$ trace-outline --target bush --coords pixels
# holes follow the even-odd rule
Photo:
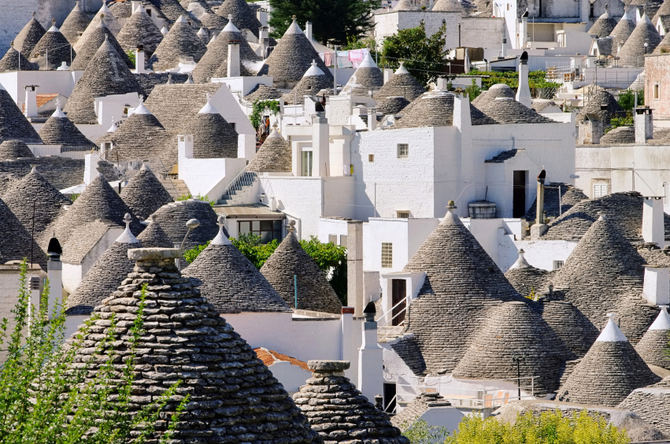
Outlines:
[[[537,417],[530,412],[523,415],[519,414],[514,425],[500,421],[494,417],[483,419],[480,415],[465,416],[454,435],[447,438],[444,444],[487,444],[494,443],[517,444],[627,444],[631,443],[624,430],[620,431],[609,423],[600,415],[592,416],[584,410],[573,415],[564,415],[560,410],[540,413]]]
[[[635,92],[631,90],[625,90],[619,94],[619,97],[617,101],[621,107],[625,110],[630,112],[634,109],[635,105]],[[638,106],[644,106],[644,91],[639,91],[637,100]]]
[[[194,196],[190,193],[181,196],[176,199],[178,201],[185,201],[191,199],[195,199],[207,202],[209,203],[212,208],[216,203],[217,202],[213,200],[209,200],[209,198],[200,194]]]
[[[18,301],[13,310],[14,320],[3,319],[0,323],[0,345],[8,357],[0,369],[0,443],[46,443],[55,444],[80,442],[101,443],[125,443],[131,441],[131,430],[144,430],[139,436],[133,437],[132,443],[142,443],[152,434],[159,415],[176,391],[176,383],[152,405],[139,411],[132,411],[132,386],[136,376],[133,366],[136,347],[143,333],[144,290],[137,317],[132,325],[123,327],[112,317],[108,335],[98,343],[92,357],[98,362],[105,362],[91,378],[88,364],[74,364],[74,358],[85,345],[84,337],[96,320],[95,316],[88,320],[75,337],[66,345],[64,341],[66,317],[62,305],[57,306],[52,313],[48,312],[48,282],[42,294],[39,307],[31,306],[27,281],[27,267],[25,259],[21,264],[20,285]],[[113,353],[110,346],[121,334],[130,336],[131,345],[123,360]],[[171,428],[160,442],[167,442],[177,423],[177,416],[172,416]],[[188,400],[184,399],[177,411],[182,411]]]
[[[430,426],[424,419],[419,419],[413,423],[410,427],[406,428],[402,435],[409,439],[411,444],[440,444],[445,442],[449,435],[449,433],[446,427]],[[408,425],[404,424],[405,428]]]

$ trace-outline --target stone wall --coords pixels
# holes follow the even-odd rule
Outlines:
[[[645,105],[653,108],[653,114],[655,119],[670,119],[670,82],[667,80],[670,79],[670,54],[663,54],[659,55],[650,55],[645,58]],[[658,84],[659,94],[658,98],[654,98],[654,86]]]

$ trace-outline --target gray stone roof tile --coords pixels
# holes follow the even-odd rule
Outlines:
[[[380,444],[409,444],[409,439],[402,435],[399,429],[393,426],[384,412],[376,408],[356,387],[344,374],[344,370],[349,368],[349,361],[308,361],[308,365],[313,374],[293,397],[297,405],[303,412],[312,426],[317,431],[324,442],[332,443],[339,442],[374,442]],[[333,393],[337,393],[337,397],[333,397]]]
[[[417,98],[404,109],[402,115],[389,129],[427,127],[433,127],[450,126],[453,124],[454,102],[454,94],[444,91],[428,91]]]
[[[670,357],[667,352],[668,343],[670,342],[670,316],[668,315],[667,308],[664,306],[658,316],[636,346],[636,350],[646,363],[650,365],[655,365],[670,370]]]
[[[384,82],[383,74],[369,54],[368,52],[365,59],[350,78],[342,89],[341,94],[351,94],[359,96],[369,96],[371,90],[373,94],[383,86]]]
[[[661,431],[666,437],[670,435],[670,423],[667,419],[670,415],[670,379],[666,377],[665,379],[651,386],[638,388],[632,391],[617,407],[618,409],[629,410],[646,422]]]
[[[377,102],[376,110],[383,115],[395,115],[401,113],[404,108],[410,104],[408,100],[401,96],[388,96],[390,97],[380,98]]]
[[[515,98],[515,92],[506,84],[494,84],[487,90],[483,91],[471,102],[474,106],[479,107],[494,100],[499,97]]]
[[[210,204],[204,201],[196,199],[188,199],[190,200],[173,202],[165,205],[158,209],[154,214],[158,222],[174,244],[181,244],[188,230],[186,222],[192,219],[197,219],[201,224],[191,231],[188,235],[183,247],[187,250],[199,245],[203,245],[208,241],[212,240],[218,234],[217,216]]]
[[[408,429],[429,410],[434,407],[450,406],[451,403],[437,393],[420,393],[414,400],[409,403],[398,413],[390,417],[390,422],[404,432]]]
[[[53,115],[48,119],[38,133],[43,142],[50,145],[59,145],[67,147],[74,147],[89,150],[97,147],[96,145],[83,135],[79,130],[61,110],[59,105]]]
[[[19,140],[26,143],[40,144],[42,142],[38,134],[34,128],[24,115],[7,91],[0,84],[0,141],[15,140]]]
[[[6,54],[0,60],[0,72],[15,71],[30,71],[38,69],[37,65],[32,63],[18,51],[14,47],[14,43],[12,42],[10,47]]]
[[[146,219],[161,207],[173,201],[171,196],[154,174],[148,166],[144,164],[137,174],[136,173],[122,190],[120,194],[121,197],[135,215],[142,220]]]
[[[5,202],[0,200],[0,222],[3,234],[0,238],[0,262],[5,263],[11,261],[20,261],[27,257],[30,262],[39,264],[42,268],[46,268],[46,256],[44,252],[34,240],[27,228],[20,221]]]
[[[518,259],[513,265],[504,275],[520,295],[527,297],[533,293],[539,294],[546,284],[548,278],[550,277],[551,273],[545,270],[534,267],[525,260],[524,251],[520,250]]]
[[[20,158],[30,158],[34,157],[32,152],[25,142],[21,140],[16,140],[8,139],[0,143],[0,159],[5,160],[14,160]]]
[[[289,231],[286,237],[264,264],[260,271],[281,296],[289,307],[315,311],[340,314],[342,305],[325,275],[314,261],[303,249],[293,231]],[[295,307],[295,293],[294,276],[297,276],[297,293],[298,307]]]
[[[77,1],[74,7],[63,23],[60,28],[61,33],[63,34],[70,44],[74,45],[89,25],[91,20],[87,14],[82,11],[79,5],[79,1]]]
[[[312,66],[290,92],[286,93],[282,98],[285,104],[290,105],[300,104],[304,103],[304,96],[317,96],[321,90],[327,90],[326,94],[329,94],[333,84],[333,80],[325,75],[324,73],[315,66],[315,61]],[[315,70],[315,67],[318,75],[311,75],[311,71]]]
[[[506,150],[502,151],[493,157],[485,160],[485,163],[503,163],[508,160],[514,158],[518,152],[518,150],[516,149],[512,149],[510,150]]]
[[[284,94],[284,93],[277,89],[273,87],[267,86],[262,84],[258,84],[248,95],[244,96],[244,100],[249,103],[253,103],[257,101],[274,100],[280,99]]]
[[[378,99],[390,97],[403,97],[410,102],[414,100],[426,91],[424,87],[401,65],[401,66],[394,74],[377,92],[374,97]]]
[[[407,318],[408,331],[415,333],[417,343],[429,372],[436,373],[453,370],[468,348],[474,331],[470,326],[483,322],[487,309],[501,302],[523,299],[512,286],[497,266],[451,208],[446,216],[405,266],[404,272],[426,272],[426,278],[417,298],[408,307]]]
[[[109,40],[105,40],[89,63],[80,79],[75,86],[65,106],[64,111],[75,124],[97,124],[97,119],[94,108],[94,98],[118,94],[125,94],[133,92],[142,93],[141,87]]]
[[[71,70],[85,70],[89,63],[106,39],[116,50],[118,54],[124,62],[130,69],[134,68],[134,64],[130,59],[113,34],[101,20],[84,38],[82,35],[82,43],[72,64]]]
[[[156,219],[155,215],[150,216],[150,223],[137,238],[142,244],[143,248],[174,248],[175,245]]]
[[[35,14],[33,11],[33,18],[26,24],[15,38],[14,41],[14,45],[17,51],[21,52],[22,55],[27,58],[30,54],[35,46],[46,32],[43,26],[35,18]]]
[[[207,94],[215,94],[222,86],[222,84],[210,83],[205,84],[187,84],[157,85],[145,102],[146,107],[154,114],[163,125],[167,131],[174,135],[183,134],[182,132],[186,125],[188,117],[196,115],[207,103]]]
[[[141,371],[147,375],[164,373],[167,362],[177,374],[187,372],[190,377],[180,386],[190,393],[190,399],[176,426],[176,437],[194,437],[203,444],[218,442],[250,442],[308,444],[318,441],[318,437],[282,386],[258,357],[249,345],[220,315],[212,304],[191,286],[189,279],[182,277],[175,264],[179,251],[164,249],[130,250],[133,258],[138,258],[134,268],[111,295],[102,301],[93,313],[99,317],[82,339],[92,347],[82,348],[74,358],[74,363],[91,362],[91,370],[96,371],[105,359],[90,359],[99,338],[107,336],[111,316],[122,317],[130,326],[136,315],[142,286],[148,283],[148,303],[153,314],[148,321],[155,323],[149,334],[138,351],[132,371]],[[133,393],[132,410],[150,406],[154,394],[166,388],[162,381],[144,378],[144,384],[139,384]],[[126,353],[130,343],[126,336],[122,336],[110,346],[110,353]],[[180,402],[168,402],[164,412],[167,418],[171,418]],[[149,439],[157,442],[170,424],[168,420],[164,428],[159,427]],[[179,351],[170,344],[178,345]]]
[[[626,10],[626,11],[610,34],[615,40],[615,53],[619,52],[617,47],[622,46],[635,29],[635,25],[634,16],[630,10]]]
[[[182,16],[198,29],[201,25],[199,20],[189,12],[185,10],[177,0],[147,0],[152,4],[172,23],[178,22],[180,16]]]
[[[76,51],[72,49],[70,43],[54,24],[42,37],[32,50],[29,56],[29,61],[36,63],[41,67],[45,67],[48,69],[56,69],[65,61],[69,66],[76,55]]]
[[[512,301],[498,305],[489,311],[485,321],[477,330],[468,349],[454,370],[452,375],[457,378],[497,380],[517,378],[517,366],[513,359],[515,355],[525,357],[520,363],[521,374],[536,376],[534,383],[536,393],[551,393],[558,389],[560,374],[565,362],[577,358],[535,309],[526,302]]]
[[[100,24],[102,22],[114,36],[118,35],[121,28],[121,24],[111,12],[104,2],[102,6],[93,18],[88,26],[82,35],[73,46],[76,53],[88,38]]]
[[[603,38],[608,37],[616,26],[617,25],[617,21],[609,15],[607,9],[596,21],[594,24],[587,32],[590,35],[595,35],[599,38]]]
[[[253,33],[257,38],[259,35],[259,29],[262,25],[248,4],[245,0],[225,0],[215,12],[218,15],[229,20],[229,16],[232,16],[232,22],[236,24],[239,29],[247,29]]]
[[[471,125],[486,125],[499,124],[494,119],[490,117],[485,114],[471,103],[470,105]]]
[[[207,50],[207,47],[198,36],[195,30],[187,23],[185,18],[180,17],[173,25],[169,32],[163,39],[158,46],[151,57],[148,62],[154,71],[164,71],[177,68],[181,60],[187,57],[192,57],[197,64],[200,60]]]
[[[260,147],[254,157],[247,166],[247,171],[254,172],[288,172],[292,171],[292,152],[289,144],[275,128],[273,130]]]
[[[656,47],[658,46],[662,39],[657,30],[645,14],[637,23],[635,29],[625,42],[618,53],[620,66],[637,67],[644,67],[644,55],[653,53]]]
[[[147,62],[152,55],[164,37],[160,30],[142,7],[128,18],[117,36],[118,42],[126,52],[135,50],[139,45],[143,45]]]
[[[588,199],[581,189],[576,188],[569,184],[557,182],[554,182],[545,184],[544,203],[543,209],[546,213],[547,217],[556,218],[570,210],[575,205],[583,201]],[[537,199],[535,199],[524,216],[525,220],[532,221],[536,220],[536,211]],[[561,198],[559,203],[559,186]]]
[[[58,189],[66,188],[80,184],[84,173],[84,159],[74,159],[57,156],[53,156],[22,158],[14,160],[4,160],[0,154],[0,173],[8,174],[12,176],[20,178],[31,172],[33,165],[37,165],[41,175],[45,177],[52,185]],[[0,145],[0,151],[3,150],[1,143]]]
[[[599,332],[592,322],[570,303],[563,301],[547,301],[542,304],[543,309],[542,316],[547,323],[571,350],[576,356],[580,358],[584,357],[598,336]]]
[[[112,228],[119,228],[117,225],[107,221],[95,220],[96,221],[86,222],[78,228],[81,233],[85,233],[85,236],[70,236],[66,242],[62,245],[63,253],[61,260],[65,263],[72,265],[81,265],[91,251],[101,240],[108,232]]]
[[[670,14],[670,2],[664,1],[663,2],[660,7],[653,16],[652,20],[651,20],[653,24],[656,24],[658,19],[663,16],[669,16]]]
[[[215,158],[237,158],[238,154],[238,133],[212,105],[208,100],[208,103],[195,115],[189,119],[182,130],[183,134],[189,134],[194,136],[193,145],[193,157],[202,159]]]
[[[554,121],[539,114],[534,110],[511,98],[505,97],[500,97],[490,100],[490,95],[488,95],[485,100],[476,104],[477,108],[483,113],[498,123],[503,124],[536,123],[555,123]]]
[[[228,239],[223,232],[223,223],[220,219],[220,232],[207,248],[200,253],[194,262],[189,265],[183,272],[184,276],[191,278],[191,282],[199,287],[201,294],[209,300],[220,313],[261,312],[292,312],[282,298],[259,271]]]
[[[635,131],[634,127],[630,126],[625,126],[621,127],[618,127],[609,131],[603,136],[601,137],[600,142],[601,145],[610,145],[627,144],[631,144],[635,143]]]

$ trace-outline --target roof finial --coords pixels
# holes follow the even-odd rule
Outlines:
[[[37,166],[39,165],[35,164],[31,164],[30,167],[31,165],[31,173],[36,173],[37,171]]]
[[[605,212],[606,211],[601,211],[597,214],[599,214],[599,219],[597,220],[607,220],[607,216]]]
[[[311,66],[315,67],[317,64],[314,58],[311,63]]]
[[[36,12],[34,11],[32,11],[32,18],[34,19],[36,16]]]
[[[296,224],[295,220],[290,220],[288,224],[288,228],[286,229],[290,232],[288,233],[295,233],[296,230],[295,225]]]
[[[194,82],[192,77],[192,73],[190,71],[188,74],[187,82],[186,80],[185,84],[193,84]]]
[[[169,73],[168,74],[167,84],[170,85],[172,84],[172,75],[173,74]]]
[[[55,27],[56,20],[55,18],[52,18],[51,22],[53,27],[54,25]]]
[[[229,22],[232,22],[232,18],[233,18],[232,14],[228,14],[228,18]]]
[[[457,208],[454,201],[453,200],[449,200],[446,208],[451,211],[457,209]]]
[[[134,221],[130,213],[126,213],[123,220],[126,225],[124,232],[116,239],[116,242],[129,244],[138,243],[138,241],[133,234],[130,229],[130,224]]]
[[[132,218],[130,214],[131,213],[126,213],[124,216],[123,220],[127,227],[129,227],[130,223],[132,222]]]
[[[140,104],[143,104],[144,102],[144,95],[142,94],[140,94],[139,97]]]
[[[212,93],[211,92],[207,92],[206,95],[206,99],[208,103],[210,102],[212,97]]]
[[[155,223],[157,220],[157,216],[155,214],[151,214],[149,217],[150,221],[151,224]]]
[[[232,242],[229,240],[224,231],[226,216],[224,215],[219,215],[217,219],[217,224],[219,227],[219,231],[217,235],[211,242],[212,245],[232,245]]]
[[[13,39],[10,43],[10,47],[13,48],[14,48],[14,43]]]

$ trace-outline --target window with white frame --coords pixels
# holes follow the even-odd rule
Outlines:
[[[393,264],[393,250],[392,243],[381,243],[381,268],[392,268]]]
[[[397,157],[400,158],[405,158],[409,157],[409,144],[403,143],[399,143],[401,144],[397,144]]]
[[[607,195],[608,193],[608,184],[605,182],[595,182],[593,185],[593,198],[599,198]]]
[[[560,260],[554,260],[553,263],[553,270],[558,270],[564,265],[564,261]]]

